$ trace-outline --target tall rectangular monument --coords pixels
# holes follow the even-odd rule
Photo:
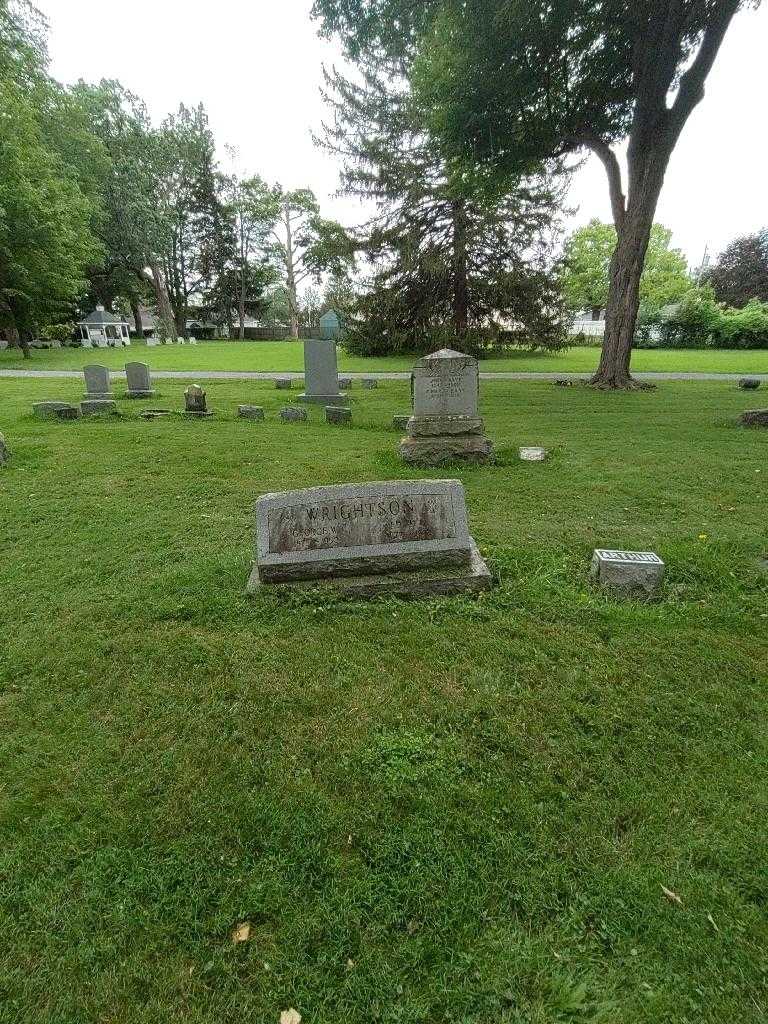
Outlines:
[[[344,404],[348,400],[347,395],[339,390],[336,345],[334,340],[316,339],[307,339],[304,344],[305,391],[297,397],[300,401],[328,405]]]

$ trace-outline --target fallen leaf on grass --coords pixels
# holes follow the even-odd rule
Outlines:
[[[667,888],[662,884],[660,884],[663,893],[668,900],[682,907],[683,906],[683,902],[679,895]]]
[[[242,922],[236,925],[231,934],[231,939],[233,943],[239,943],[246,942],[250,939],[251,926],[249,922]]]
[[[279,1024],[301,1024],[302,1017],[294,1008],[289,1008],[289,1009],[281,1012]]]

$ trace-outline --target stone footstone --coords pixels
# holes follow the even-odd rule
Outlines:
[[[290,390],[292,387],[292,378],[276,378],[275,381],[275,388],[281,390]]]
[[[40,419],[56,419],[57,411],[65,409],[75,408],[71,403],[56,401],[43,401],[34,403],[32,406],[33,417]]]
[[[140,418],[150,420],[164,417],[172,415],[171,409],[145,409],[140,414]]]
[[[0,466],[3,466],[7,464],[10,458],[10,451],[5,440],[4,435],[0,432]]]
[[[442,349],[417,361],[412,372],[413,415],[408,419],[406,426],[407,436],[400,441],[399,454],[410,465],[435,466],[458,460],[476,463],[491,463],[494,459],[493,445],[484,432],[484,421],[478,414],[479,374],[477,359],[449,349]]]
[[[307,339],[304,343],[304,373],[305,391],[297,397],[302,402],[326,405],[340,405],[345,403],[347,396],[339,391],[336,344],[334,340],[319,339]]]
[[[252,405],[240,405],[238,408],[238,417],[243,418],[260,421],[264,420],[264,408]]]
[[[519,456],[522,461],[530,461],[535,462],[544,461],[547,456],[546,448],[534,446],[523,446],[519,448]]]
[[[573,382],[570,378],[555,378],[553,381],[554,386],[563,387],[568,387],[572,386]]]
[[[83,416],[101,415],[105,414],[110,415],[120,415],[115,401],[108,399],[87,399],[80,402],[80,411]]]
[[[81,413],[79,408],[75,406],[69,405],[55,410],[55,415],[57,419],[64,420],[74,420],[80,418]]]
[[[354,599],[389,595],[411,597],[474,592],[490,588],[491,575],[468,529],[463,486],[456,480],[417,480],[338,485],[262,495],[256,502],[256,560],[246,588],[250,594],[262,587],[328,587]]]
[[[363,378],[362,383],[362,387],[369,390],[378,388],[378,379],[374,378]]]
[[[740,422],[743,426],[752,427],[759,427],[768,428],[768,409],[763,409],[759,410],[748,410],[741,414],[740,418]]]
[[[353,383],[352,378],[348,377],[338,377],[338,385],[339,389],[348,390],[352,388]]]
[[[294,407],[285,407],[280,410],[280,419],[284,422],[306,422],[308,418],[306,409]]]
[[[738,382],[738,387],[743,390],[756,390],[760,388],[761,382],[759,378],[741,378]]]
[[[629,597],[652,598],[658,596],[665,572],[665,564],[658,555],[652,552],[642,552],[607,549],[595,549],[591,565],[591,576],[601,586],[618,596]]]
[[[407,425],[410,418],[410,414],[403,415],[394,415],[392,423],[393,427],[396,431],[403,432],[407,429]]]
[[[343,407],[325,406],[325,418],[327,423],[332,424],[351,424],[352,420],[352,412],[349,408]]]

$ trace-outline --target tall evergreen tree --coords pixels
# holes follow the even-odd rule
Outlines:
[[[367,351],[418,350],[441,343],[473,347],[492,336],[513,339],[546,346],[558,345],[564,334],[563,310],[556,281],[551,273],[553,241],[556,233],[566,177],[553,165],[554,175],[534,174],[519,180],[500,197],[487,181],[459,182],[424,127],[424,118],[408,86],[409,58],[383,60],[379,55],[359,54],[357,62],[358,77],[354,81],[337,71],[326,73],[325,97],[334,115],[325,126],[323,144],[343,159],[342,192],[375,200],[378,213],[356,233],[356,243],[375,267],[372,279],[358,301],[351,341]]]

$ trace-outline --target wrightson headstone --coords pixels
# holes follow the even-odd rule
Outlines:
[[[422,596],[482,590],[490,587],[490,573],[468,529],[466,506],[462,484],[456,480],[416,480],[337,485],[261,495],[256,504],[256,558],[247,589],[252,593],[261,586],[335,586],[354,596],[367,597],[383,594]]]

